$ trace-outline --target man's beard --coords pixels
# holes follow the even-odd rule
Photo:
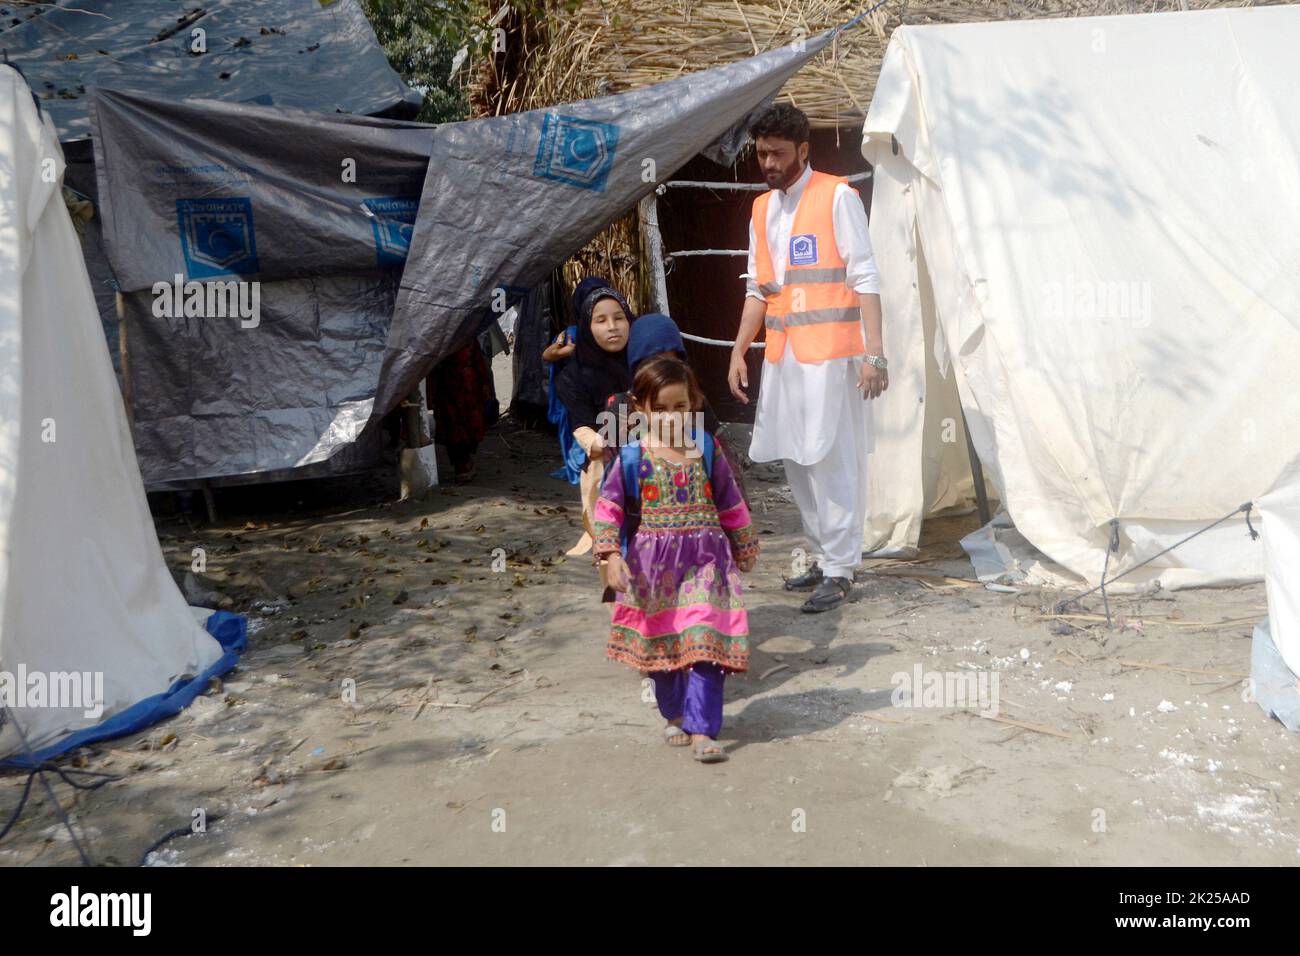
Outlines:
[[[786,169],[782,171],[780,180],[773,185],[771,178],[767,181],[772,189],[787,190],[796,182],[803,171],[802,165],[797,158]]]

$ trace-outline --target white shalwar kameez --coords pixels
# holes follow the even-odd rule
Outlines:
[[[764,362],[750,454],[754,461],[782,460],[807,539],[826,576],[851,578],[861,559],[866,510],[868,456],[874,446],[869,401],[864,399],[857,384],[863,361],[860,356],[809,363],[798,362],[788,339],[779,363]],[[879,283],[862,202],[846,184],[835,186],[832,215],[837,249],[846,263],[846,285],[857,293],[879,293]],[[777,283],[784,283],[789,240],[796,208],[813,170],[809,167],[788,191],[775,191],[767,209],[767,240]],[[750,224],[747,296],[765,301],[756,281],[755,236]]]

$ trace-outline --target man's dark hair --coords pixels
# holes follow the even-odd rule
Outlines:
[[[760,137],[774,137],[792,141],[797,145],[809,141],[811,132],[809,120],[803,112],[793,105],[786,103],[775,103],[764,109],[751,123],[750,133],[755,141]]]

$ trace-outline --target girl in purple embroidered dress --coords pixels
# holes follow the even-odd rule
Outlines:
[[[758,551],[758,541],[730,464],[720,449],[714,449],[710,475],[702,452],[684,423],[702,406],[702,394],[688,366],[674,357],[658,357],[643,364],[633,382],[633,405],[648,421],[648,435],[641,441],[633,486],[626,487],[622,463],[609,468],[595,512],[595,549],[617,594],[606,656],[636,668],[654,679],[658,705],[668,724],[664,732],[670,746],[693,744],[696,758],[707,763],[728,759],[715,740],[721,728],[725,674],[748,668],[748,622],[741,598],[740,571],[752,570]],[[622,557],[620,534],[629,514],[641,517]]]

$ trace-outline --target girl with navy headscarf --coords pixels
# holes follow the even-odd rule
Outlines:
[[[567,415],[567,427],[562,426],[572,437],[581,452],[566,451],[566,472],[570,464],[579,464],[579,484],[582,490],[584,535],[569,554],[586,554],[591,548],[591,518],[604,473],[605,440],[601,437],[602,413],[608,410],[611,398],[627,390],[632,382],[627,360],[627,345],[633,314],[624,297],[602,281],[585,280],[579,285],[578,318],[574,337],[575,349],[556,378],[553,389]]]
[[[579,445],[574,436],[567,409],[558,394],[557,381],[568,365],[577,347],[578,326],[576,323],[567,327],[542,353],[542,358],[548,367],[548,421],[556,426],[563,465],[551,475],[575,485],[579,484],[581,471],[587,459],[586,451]],[[583,301],[588,294],[597,289],[611,287],[606,278],[591,276],[580,281],[573,293],[573,314],[576,320],[581,314]]]

